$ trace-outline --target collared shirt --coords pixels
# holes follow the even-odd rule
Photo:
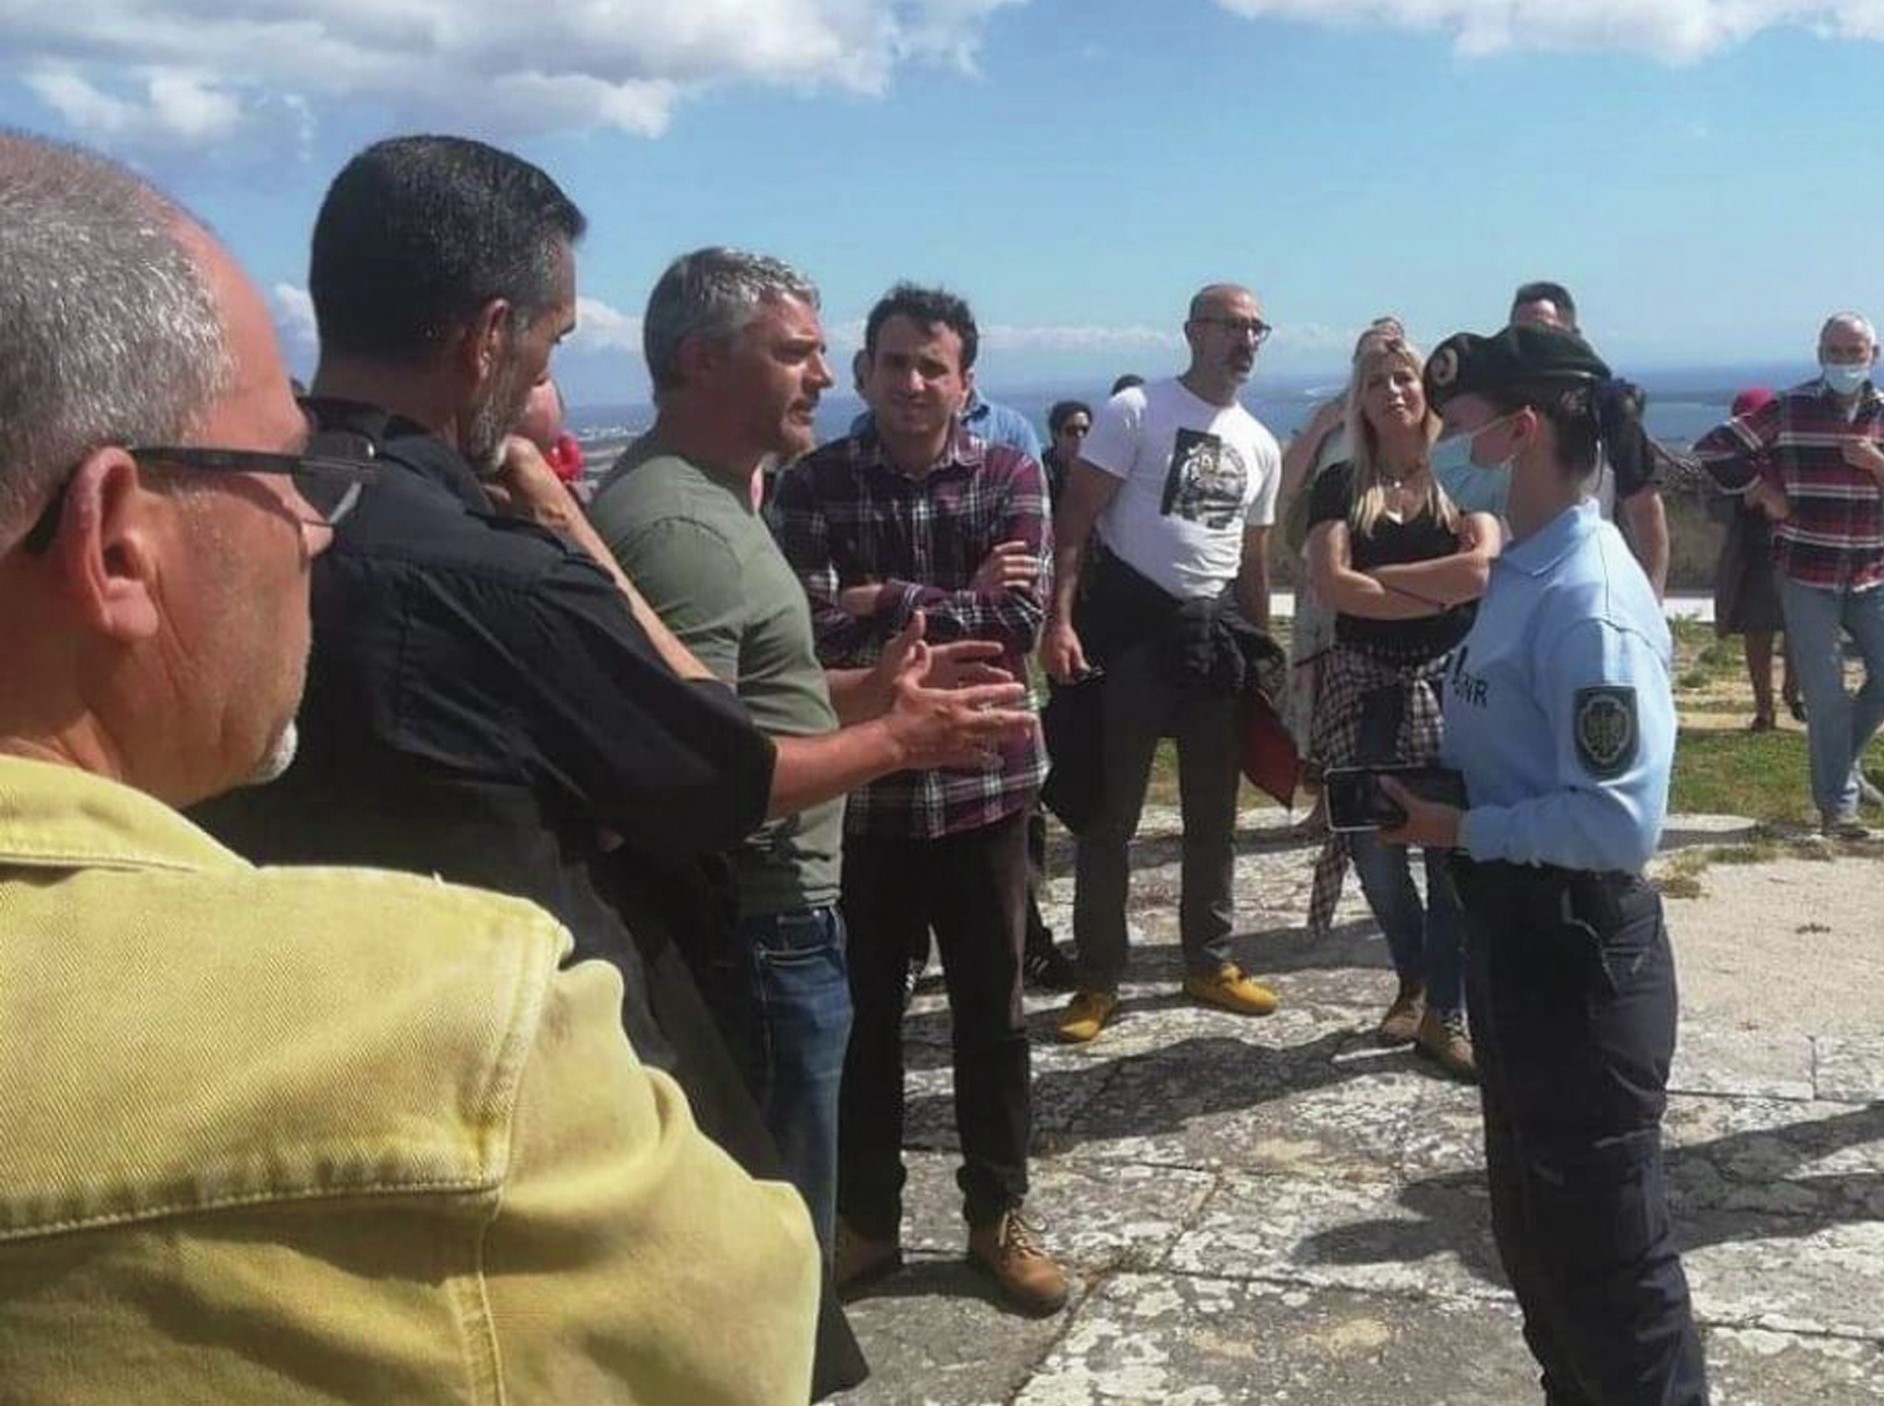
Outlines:
[[[277,1406],[353,1401],[439,1406],[531,1400],[627,1404],[671,1399],[682,1381],[687,1402],[805,1402],[820,1266],[807,1212],[791,1186],[752,1182],[698,1130],[672,1081],[637,1064],[616,1023],[622,984],[603,963],[564,966],[570,936],[532,905],[415,876],[349,869],[255,869],[152,797],[73,768],[0,755],[0,1061],[0,1399],[93,1406],[167,1400]],[[724,1324],[739,1321],[740,1351],[724,1351]]]
[[[1600,519],[1597,504],[1586,498],[1495,558],[1474,626],[1455,652],[1445,677],[1443,761],[1463,771],[1469,802],[1459,843],[1474,859],[1598,871],[1639,872],[1655,851],[1665,814],[1676,730],[1671,684],[1672,645],[1665,615],[1617,529]]]
[[[1869,474],[1845,464],[1839,446],[1856,438],[1884,447],[1884,396],[1868,381],[1848,415],[1820,379],[1793,387],[1749,415],[1728,421],[1705,434],[1694,446],[1694,455],[1720,485],[1730,490],[1746,488],[1759,476],[1783,490],[1792,506],[1791,516],[1773,525],[1774,561],[1779,573],[1803,585],[1860,592],[1884,584],[1884,487]]]
[[[923,611],[932,642],[983,638],[1003,645],[1002,665],[1024,680],[1051,588],[1052,536],[1044,474],[1036,461],[1005,446],[991,445],[957,427],[939,463],[919,478],[891,468],[873,431],[828,443],[784,473],[772,509],[774,531],[809,597],[820,658],[827,667],[869,667],[916,610]],[[852,793],[845,817],[848,832],[928,838],[978,828],[1025,806],[1045,775],[1045,751],[1035,729],[983,769],[902,772]],[[1039,571],[1033,586],[994,592],[976,591],[973,578],[996,544],[1022,540]],[[855,619],[837,605],[843,587],[879,584],[879,610]]]
[[[377,441],[384,470],[313,567],[311,597],[313,635],[295,764],[273,785],[238,790],[197,810],[200,822],[239,851],[261,862],[368,864],[430,874],[534,899],[571,927],[582,955],[606,955],[634,973],[634,949],[615,909],[596,891],[597,833],[613,831],[646,869],[729,848],[759,824],[767,809],[774,749],[722,683],[682,681],[659,658],[610,576],[551,533],[494,512],[466,462],[420,427],[360,404],[309,401],[322,422],[355,428]],[[631,981],[630,1030],[652,1059],[671,1059],[642,1004],[644,983]]]

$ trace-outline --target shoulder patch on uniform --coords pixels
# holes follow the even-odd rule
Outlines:
[[[1597,779],[1612,779],[1626,772],[1636,759],[1640,735],[1636,691],[1633,686],[1603,685],[1576,690],[1573,712],[1573,729],[1577,756],[1584,769]]]

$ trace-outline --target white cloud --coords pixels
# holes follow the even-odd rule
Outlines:
[[[577,297],[577,328],[566,344],[576,352],[623,351],[638,357],[642,351],[642,318],[624,312],[598,299]]]
[[[270,298],[277,327],[290,346],[311,348],[317,345],[317,331],[311,297],[307,290],[287,283],[275,283],[270,290]]]
[[[1796,26],[1857,38],[1884,39],[1884,0],[1215,0],[1223,9],[1249,18],[1269,17],[1338,25],[1374,23],[1450,34],[1459,53],[1481,55],[1515,48],[1632,50],[1676,62],[1695,61],[1773,27]]]
[[[394,112],[402,126],[433,123],[503,139],[608,128],[655,136],[664,129],[677,102],[714,84],[745,82],[881,94],[899,64],[920,60],[971,67],[991,13],[1020,0],[600,0],[536,6],[501,0],[325,0],[312,5],[273,0],[210,0],[186,6],[155,6],[144,0],[69,0],[49,6],[7,2],[0,4],[0,77],[10,72],[78,134],[93,140],[144,148],[213,146],[285,108],[301,114],[345,103]]]

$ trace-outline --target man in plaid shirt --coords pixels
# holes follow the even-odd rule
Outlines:
[[[847,811],[841,905],[848,935],[854,1018],[840,1105],[837,1280],[854,1285],[900,1264],[903,1106],[902,1011],[906,955],[924,929],[935,931],[951,1005],[956,1113],[965,1162],[959,1174],[972,1259],[993,1275],[1010,1303],[1028,1312],[1054,1312],[1066,1301],[1067,1281],[1018,1212],[1025,1197],[1031,1116],[1030,1057],[1020,998],[1027,874],[1025,820],[1046,768],[1037,730],[971,769],[904,771],[851,794]],[[866,324],[866,389],[872,424],[813,453],[781,476],[773,511],[778,540],[809,594],[819,656],[827,668],[864,667],[920,611],[930,640],[987,639],[1003,645],[1002,665],[1021,678],[1042,623],[1052,548],[1044,472],[1034,459],[966,432],[959,418],[970,388],[979,334],[967,304],[947,293],[898,284],[873,310]]]
[[[1865,783],[1858,764],[1884,718],[1884,518],[1884,401],[1870,377],[1879,352],[1872,324],[1856,313],[1839,313],[1825,322],[1819,341],[1820,377],[1793,388],[1749,415],[1726,422],[1697,441],[1694,456],[1724,489],[1742,490],[1777,520],[1773,534],[1784,621],[1807,712],[1811,786],[1826,834],[1861,839],[1870,833],[1857,816]],[[1865,682],[1854,699],[1844,689],[1841,630],[1850,634],[1864,660]]]

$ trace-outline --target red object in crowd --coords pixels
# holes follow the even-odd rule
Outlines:
[[[581,481],[584,469],[584,455],[579,441],[572,435],[565,433],[558,436],[546,456],[547,462],[562,482],[573,485]]]
[[[1765,387],[1754,387],[1741,391],[1734,399],[1731,406],[1731,415],[1736,419],[1752,414],[1777,398],[1775,392]]]

